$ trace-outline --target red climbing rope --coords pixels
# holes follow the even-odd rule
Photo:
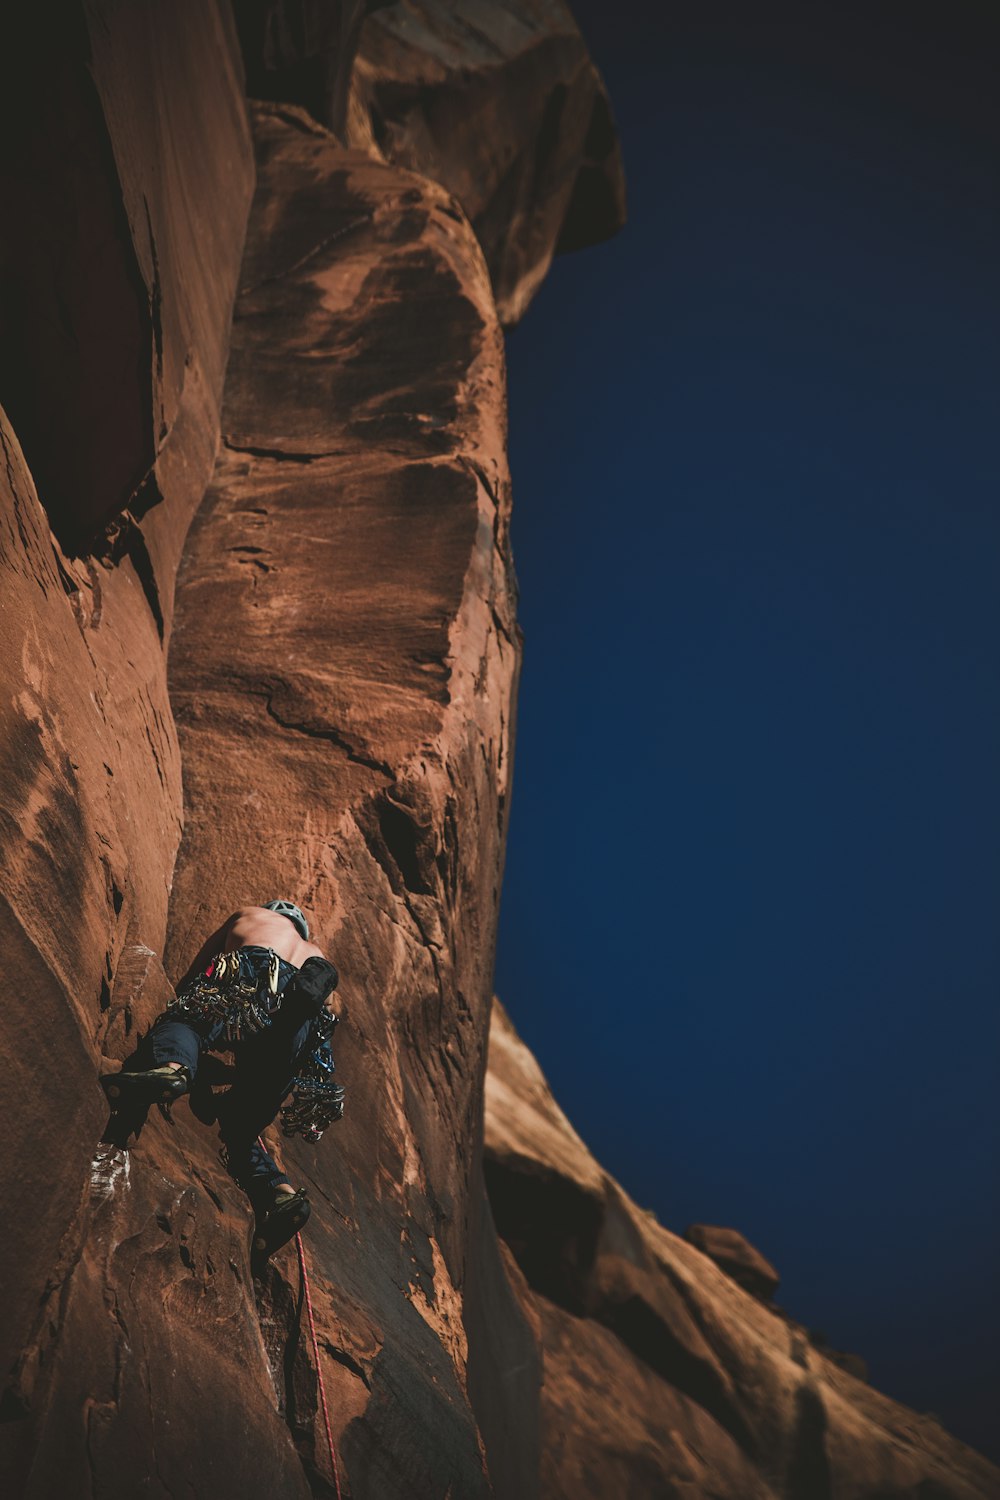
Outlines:
[[[301,1233],[296,1233],[295,1237],[300,1273],[307,1309],[320,1398],[337,1500],[343,1500],[339,1477],[339,1473],[325,1390],[325,1385],[315,1324],[308,1276]],[[257,1135],[257,1142],[261,1149],[266,1152],[266,1147],[261,1136]]]
[[[321,1404],[337,1500],[342,1500],[338,1466],[325,1391],[325,1387],[310,1292],[309,1282],[301,1234],[297,1233],[295,1237],[300,1270],[308,1315]]]

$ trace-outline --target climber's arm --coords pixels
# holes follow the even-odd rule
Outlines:
[[[240,915],[235,912],[206,940],[177,986],[178,993],[193,980],[195,976],[206,968],[210,960],[225,949],[231,927]]]

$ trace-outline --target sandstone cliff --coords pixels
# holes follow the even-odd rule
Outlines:
[[[937,1434],[913,1428],[905,1462],[882,1460],[883,1408],[793,1350],[700,1253],[638,1218],[565,1125],[511,1038],[509,1137],[492,1131],[490,1191],[509,1249],[497,1239],[482,1179],[482,1116],[494,938],[509,795],[518,650],[510,556],[502,324],[520,316],[554,253],[612,232],[623,214],[620,166],[605,95],[565,7],[550,0],[364,6],[357,0],[64,0],[57,18],[24,15],[4,56],[6,239],[0,284],[2,707],[3,912],[10,999],[0,1014],[8,1078],[2,1122],[19,1205],[0,1249],[5,1301],[0,1448],[7,1492],[28,1495],[327,1495],[333,1490],[292,1248],[255,1287],[248,1272],[248,1206],[220,1165],[215,1137],[180,1104],[170,1123],[153,1112],[134,1150],[98,1144],[105,1116],[96,1074],[130,1052],[206,932],[240,902],[294,895],[343,970],[337,1058],[349,1091],[347,1116],[318,1148],[270,1137],[317,1206],[306,1239],[322,1367],[347,1494],[358,1497],[529,1496],[587,1491],[575,1468],[587,1454],[601,1494],[691,1493],[806,1495],[818,1412],[840,1399],[847,1495],[986,1494],[985,1469]],[[598,1415],[580,1392],[616,1372]],[[708,1455],[692,1481],[677,1466],[696,1447]]]
[[[663,1228],[603,1172],[553,1098],[538,1065],[497,1002],[493,1011],[486,1093],[486,1175],[496,1227],[517,1266],[511,1276],[545,1358],[542,1397],[542,1493],[547,1497],[710,1496],[720,1500],[839,1500],[843,1497],[928,1496],[964,1500],[998,1494],[1000,1476],[991,1465],[943,1431],[940,1425],[889,1400],[811,1345],[806,1331],[742,1287],[705,1253]],[[747,1246],[739,1259],[752,1263],[757,1291],[768,1295],[772,1285]]]

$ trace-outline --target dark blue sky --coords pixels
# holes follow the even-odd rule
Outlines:
[[[699,1221],[738,1226],[782,1272],[779,1300],[798,1318],[869,1360],[873,1382],[993,1454],[998,1381],[1000,953],[1000,238],[997,26],[987,5],[714,3],[605,5],[573,5],[608,85],[624,144],[630,225],[613,242],[561,260],[508,347],[516,554],[526,646],[496,984],[566,1110],[605,1166],[671,1229]]]

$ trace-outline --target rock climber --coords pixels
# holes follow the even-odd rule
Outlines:
[[[128,1122],[156,1102],[168,1110],[174,1101],[191,1091],[193,1112],[208,1124],[218,1118],[228,1172],[246,1193],[255,1212],[254,1251],[259,1264],[303,1226],[311,1210],[305,1190],[296,1191],[260,1141],[260,1134],[281,1110],[283,1132],[317,1142],[328,1125],[343,1115],[344,1087],[334,1082],[330,1038],[337,1021],[329,1000],[338,982],[337,969],[309,939],[308,922],[298,906],[284,899],[239,909],[207,940],[178,987],[176,996],[119,1072],[100,1077],[114,1118]],[[195,1087],[203,1053],[232,1051],[234,1062],[232,1087],[222,1096]]]

